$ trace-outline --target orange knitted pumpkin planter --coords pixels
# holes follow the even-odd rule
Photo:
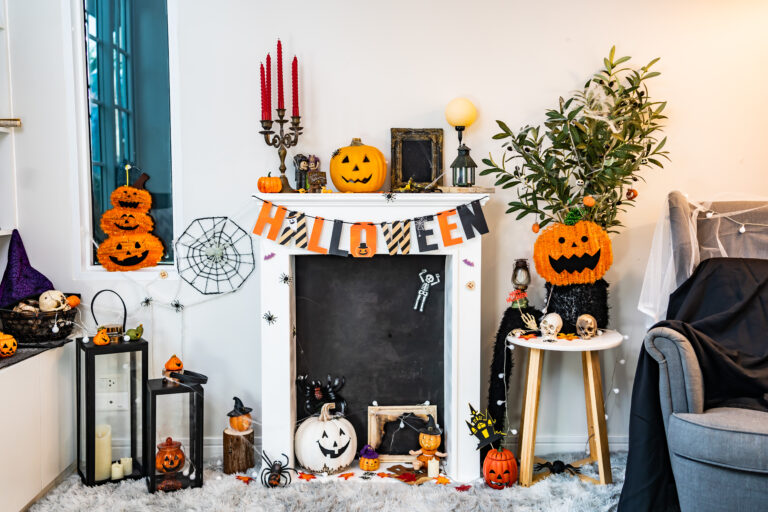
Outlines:
[[[556,223],[543,230],[535,242],[533,257],[538,274],[548,282],[558,286],[593,283],[602,278],[613,262],[612,244],[605,230],[592,221],[580,221],[572,225]]]

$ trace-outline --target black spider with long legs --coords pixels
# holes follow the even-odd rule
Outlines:
[[[261,471],[261,482],[265,487],[272,488],[287,485],[291,483],[291,478],[290,471],[296,471],[294,468],[288,467],[289,459],[286,454],[282,454],[286,461],[285,464],[278,460],[272,461],[265,452],[262,452],[262,457],[267,466]]]

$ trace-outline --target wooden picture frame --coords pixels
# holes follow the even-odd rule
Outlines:
[[[412,176],[415,184],[428,185],[437,179],[443,172],[443,129],[437,128],[414,129],[410,128],[391,128],[391,190],[405,185]]]
[[[437,405],[411,405],[409,406],[368,406],[368,444],[377,449],[381,444],[386,423],[393,421],[397,421],[401,415],[410,413],[426,422],[431,414],[437,421]],[[379,454],[380,463],[412,463],[417,457],[406,453],[404,454]],[[412,449],[419,450],[418,445]]]

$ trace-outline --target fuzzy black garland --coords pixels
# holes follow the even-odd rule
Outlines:
[[[564,286],[555,286],[545,283],[548,297],[552,288],[548,311],[557,313],[563,318],[563,325],[562,332],[569,333],[575,333],[575,325],[579,315],[589,314],[595,317],[599,328],[606,328],[609,320],[608,305],[608,284],[605,280],[601,279],[591,284],[579,284]]]
[[[509,306],[504,314],[497,332],[494,346],[490,372],[487,410],[489,414],[496,422],[497,429],[501,430],[505,426],[507,384],[509,380],[514,363],[512,352],[506,348],[506,338],[513,329],[526,328],[521,317],[522,312],[530,314],[538,321],[542,314],[540,310],[530,307],[520,309]],[[484,458],[490,446],[481,450],[481,456]],[[499,378],[500,373],[505,375],[503,379]],[[503,403],[498,404],[499,400]]]

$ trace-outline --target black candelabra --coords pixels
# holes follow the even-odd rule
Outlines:
[[[297,192],[291,186],[285,174],[286,169],[285,160],[288,148],[296,146],[298,142],[299,136],[302,132],[302,128],[300,125],[300,116],[291,116],[290,123],[289,133],[285,133],[285,124],[289,122],[285,118],[286,110],[287,109],[276,109],[278,117],[274,122],[279,123],[279,133],[276,133],[272,130],[273,120],[260,120],[263,130],[259,132],[264,135],[265,142],[270,146],[277,148],[280,161],[280,178],[282,185],[281,193]]]

